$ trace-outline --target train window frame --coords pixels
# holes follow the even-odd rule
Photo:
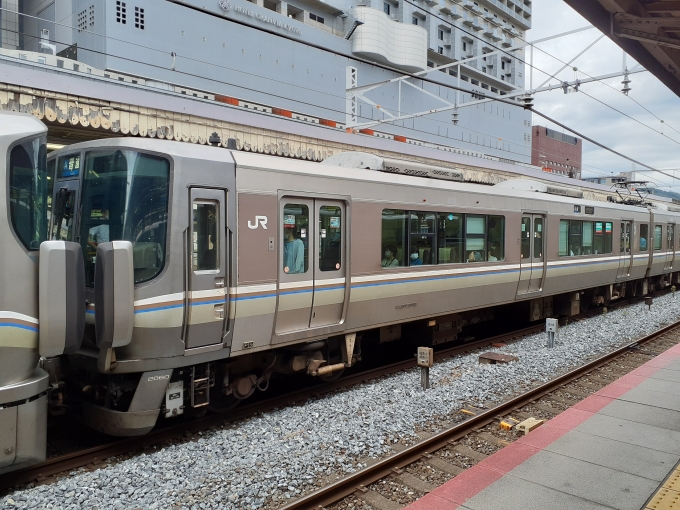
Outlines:
[[[29,251],[38,251],[41,243],[49,238],[49,226],[51,210],[51,199],[54,183],[54,174],[50,175],[51,169],[47,162],[46,135],[19,140],[9,146],[7,150],[7,211],[11,226],[12,233],[22,246]],[[12,203],[23,198],[30,198],[30,218],[31,224],[28,229],[19,224],[19,217]],[[14,158],[14,151],[21,148],[30,160],[31,167],[19,167]],[[30,170],[33,174],[29,187],[20,187],[18,171],[19,168]],[[24,195],[14,194],[15,190],[24,191]]]
[[[506,219],[505,215],[423,210],[409,210],[389,207],[381,210],[381,267],[387,269],[409,267],[458,264],[470,262],[475,263],[492,263],[505,261]],[[434,219],[433,232],[413,232],[413,215],[430,216]],[[431,244],[423,248],[419,246],[418,251],[422,264],[413,264],[407,259],[414,251],[413,237],[418,238],[424,236],[431,237]],[[484,247],[471,250],[475,255],[475,260],[469,260],[470,256],[465,257],[468,238],[477,242],[481,241]],[[483,220],[476,227],[483,225],[482,231],[469,232],[468,219]],[[454,233],[445,231],[447,221],[458,221],[458,228]],[[490,249],[494,251],[493,259],[489,260]],[[394,265],[395,259],[398,265]]]
[[[80,187],[79,210],[77,224],[77,234],[85,256],[86,274],[86,285],[91,288],[94,284],[93,272],[94,262],[92,250],[88,251],[92,221],[104,221],[103,212],[109,210],[108,226],[114,225],[114,232],[110,235],[109,240],[127,240],[133,243],[134,286],[146,284],[162,276],[168,267],[167,260],[170,247],[170,230],[174,177],[174,162],[171,156],[163,153],[131,147],[119,146],[108,147],[102,146],[86,150],[80,160]],[[124,210],[114,202],[116,198],[108,187],[105,194],[89,181],[93,179],[105,179],[101,171],[93,171],[89,165],[92,157],[118,157],[118,152],[125,157],[136,155],[132,171],[126,159],[126,206]],[[132,199],[127,195],[141,192],[135,186],[135,179],[145,176],[138,166],[142,158],[164,163],[163,189],[158,188],[157,183],[153,187],[154,193],[142,193],[143,203]],[[134,232],[140,225],[135,225],[135,210],[155,200],[159,207],[156,212],[161,220],[144,226],[141,232]],[[150,261],[155,255],[158,266],[136,267],[140,259]],[[140,241],[140,237],[145,233],[153,237],[154,241]],[[111,212],[112,204],[118,207]],[[90,214],[86,222],[85,213]],[[153,273],[145,270],[154,268]],[[96,176],[89,176],[92,170]],[[121,220],[116,222],[119,213]],[[120,235],[116,232],[120,228]],[[129,234],[132,239],[125,236]],[[155,250],[153,244],[157,245]]]
[[[294,202],[294,201],[289,202],[285,201],[283,204],[283,215],[281,227],[283,228],[283,248],[281,252],[281,269],[285,275],[301,275],[310,272],[310,254],[313,250],[310,249],[310,240],[309,236],[310,226],[310,215],[313,211],[307,203]],[[286,264],[286,257],[287,251],[286,247],[287,243],[290,243],[303,246],[303,252],[302,271],[291,271],[290,266]],[[289,214],[295,207],[300,207],[300,214],[296,216],[295,214]],[[294,238],[292,241],[286,241],[289,230]],[[302,217],[306,217],[306,223],[300,223],[297,216]],[[289,221],[292,215],[293,224]],[[288,214],[285,213],[288,208]],[[300,240],[300,244],[296,243]]]
[[[645,223],[640,223],[638,244],[639,252],[648,252],[650,243],[649,240],[649,224]],[[644,248],[643,245],[643,239],[644,241]],[[644,229],[644,234],[643,232]]]
[[[221,205],[219,201],[200,198],[196,198],[192,204],[192,238],[191,263],[192,271],[196,274],[211,274],[220,272],[220,244],[219,233],[222,227],[220,224]],[[205,209],[209,217],[211,212],[207,209],[212,207],[213,227],[209,224],[198,224],[207,217],[200,214],[199,211]],[[199,252],[203,239],[206,243],[202,245],[208,249]],[[214,255],[212,264],[209,264],[211,256],[206,258],[206,255]],[[208,265],[201,265],[199,268],[199,263],[206,263],[206,260]],[[211,244],[214,248],[209,248]]]
[[[663,244],[662,238],[663,234],[662,224],[654,224],[654,244],[653,251],[661,251]]]
[[[600,219],[592,220],[584,220],[568,218],[561,218],[559,226],[558,243],[558,257],[600,256],[613,254],[613,221],[609,221]],[[571,227],[573,223],[575,227],[580,223],[580,229]],[[581,240],[576,243],[577,238]],[[587,240],[587,244],[583,243]]]

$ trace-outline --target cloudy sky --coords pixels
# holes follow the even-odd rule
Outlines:
[[[536,109],[599,142],[634,159],[658,169],[677,169],[673,192],[680,189],[680,99],[649,73],[632,74],[630,98],[620,93],[622,76],[607,80],[603,83],[597,82],[580,86],[583,91],[606,104],[632,117],[631,119],[581,93],[564,94],[562,90],[539,93],[535,96],[534,103]],[[532,41],[585,26],[590,24],[561,0],[535,0],[533,4],[532,28],[527,34],[527,40]],[[534,67],[553,74],[602,34],[595,29],[539,44],[534,51]],[[621,49],[605,37],[558,76],[562,80],[574,80],[573,66],[578,67],[577,77],[597,76],[619,71],[623,66],[623,53]],[[584,141],[583,176],[598,176],[632,170],[632,163]],[[649,181],[667,189],[672,180],[657,173],[646,173]],[[535,69],[533,77],[534,88],[549,78]],[[546,120],[534,115],[534,124],[546,125]],[[629,69],[638,64],[630,58],[626,57]]]

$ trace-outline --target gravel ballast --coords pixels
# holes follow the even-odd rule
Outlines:
[[[478,358],[480,351],[439,362],[430,371],[431,389],[425,392],[420,389],[420,372],[415,369],[379,379],[293,406],[276,410],[215,430],[203,432],[197,440],[171,445],[154,452],[119,461],[111,459],[101,468],[93,471],[79,470],[51,484],[17,490],[0,499],[1,508],[100,508],[126,509],[207,508],[246,509],[274,508],[331,480],[365,466],[368,458],[377,458],[392,453],[392,443],[412,444],[420,439],[415,433],[424,428],[435,430],[438,421],[452,421],[460,408],[467,404],[486,407],[547,380],[615,347],[641,337],[680,319],[680,299],[669,294],[655,299],[650,310],[642,303],[560,327],[555,349],[546,349],[546,333],[534,335],[492,351],[518,356],[518,361],[502,365],[480,364]]]

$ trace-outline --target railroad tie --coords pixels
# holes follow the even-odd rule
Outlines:
[[[404,506],[391,500],[386,498],[381,494],[373,490],[369,490],[365,492],[361,491],[356,492],[355,496],[363,500],[373,507],[379,510],[401,510]]]
[[[445,460],[437,456],[433,456],[432,458],[422,460],[428,465],[438,470],[454,476],[456,476],[465,471],[466,470]]]
[[[404,472],[395,477],[399,480],[399,481],[408,486],[418,491],[427,493],[437,488],[437,486],[421,479],[408,472]]]
[[[452,448],[454,451],[474,460],[479,461],[486,459],[488,455],[477,451],[465,445],[458,445]]]

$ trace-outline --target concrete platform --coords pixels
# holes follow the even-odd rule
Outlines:
[[[662,354],[547,422],[542,426],[456,477],[409,506],[409,510],[451,510],[456,509],[481,510],[546,510],[612,509],[627,510],[680,508],[680,472],[674,472],[680,459],[680,346],[675,346]]]

